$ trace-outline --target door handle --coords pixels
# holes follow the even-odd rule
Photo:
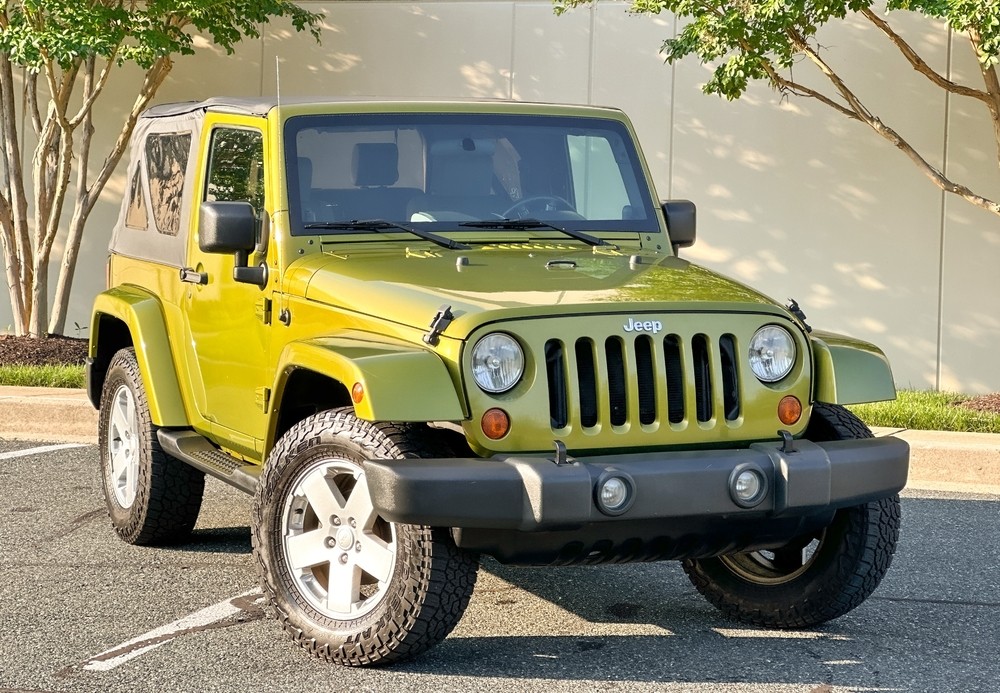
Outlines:
[[[198,272],[192,268],[186,267],[180,269],[180,278],[182,282],[204,285],[208,284],[208,274],[205,272]]]

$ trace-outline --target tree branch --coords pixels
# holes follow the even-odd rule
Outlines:
[[[986,103],[989,109],[994,131],[994,137],[997,149],[998,164],[1000,164],[1000,83],[995,66],[985,64],[979,57],[982,52],[982,39],[978,32],[970,30],[969,35],[986,88],[989,97]]]
[[[962,85],[946,78],[936,71],[900,36],[880,17],[869,8],[865,8],[860,12],[885,35],[900,51],[916,71],[925,76],[937,86],[952,93],[988,102],[989,97],[986,92]]]
[[[797,47],[817,66],[851,106],[860,120],[902,152],[936,185],[944,191],[958,195],[976,206],[1000,216],[1000,203],[976,194],[966,186],[956,183],[943,174],[940,169],[932,165],[925,159],[902,137],[893,129],[874,116],[860,100],[846,85],[840,77],[801,36],[797,34],[794,38]]]

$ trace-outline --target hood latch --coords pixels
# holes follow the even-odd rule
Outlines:
[[[430,324],[430,329],[422,338],[424,342],[435,347],[439,341],[439,337],[447,328],[455,318],[450,305],[443,305],[436,313]]]

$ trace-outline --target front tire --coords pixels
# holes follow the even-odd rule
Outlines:
[[[697,590],[729,618],[756,626],[788,628],[811,627],[839,617],[854,609],[873,593],[890,566],[898,538],[900,519],[899,496],[895,495],[837,511],[831,524],[816,533],[797,538],[785,546],[771,551],[756,551],[704,559],[683,561],[684,570]],[[840,406],[816,403],[806,437],[814,442],[873,437],[868,427],[849,411]]]
[[[156,435],[158,427],[151,423],[149,405],[133,347],[118,352],[111,360],[102,391],[99,419],[99,441],[102,485],[109,514],[114,529],[121,539],[130,544],[141,545],[173,543],[185,540],[195,525],[200,509],[204,488],[204,473],[166,454],[161,448]]]
[[[445,529],[387,522],[376,513],[365,478],[365,460],[428,456],[434,453],[425,447],[412,428],[359,420],[348,410],[330,410],[305,419],[286,433],[270,454],[253,505],[253,549],[263,589],[292,640],[318,658],[348,666],[384,664],[413,657],[443,640],[460,620],[474,588],[478,563],[475,555],[457,549]]]

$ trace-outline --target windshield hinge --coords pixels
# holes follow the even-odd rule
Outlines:
[[[255,388],[255,404],[265,413],[267,413],[271,395],[271,389],[266,387]]]
[[[262,297],[262,298],[258,300],[255,306],[256,317],[264,324],[267,325],[271,324],[272,318],[272,299]]]
[[[440,335],[444,332],[454,319],[455,317],[451,311],[451,305],[443,305],[436,313],[430,324],[430,329],[423,337],[423,341],[428,344],[434,346],[438,344]]]

